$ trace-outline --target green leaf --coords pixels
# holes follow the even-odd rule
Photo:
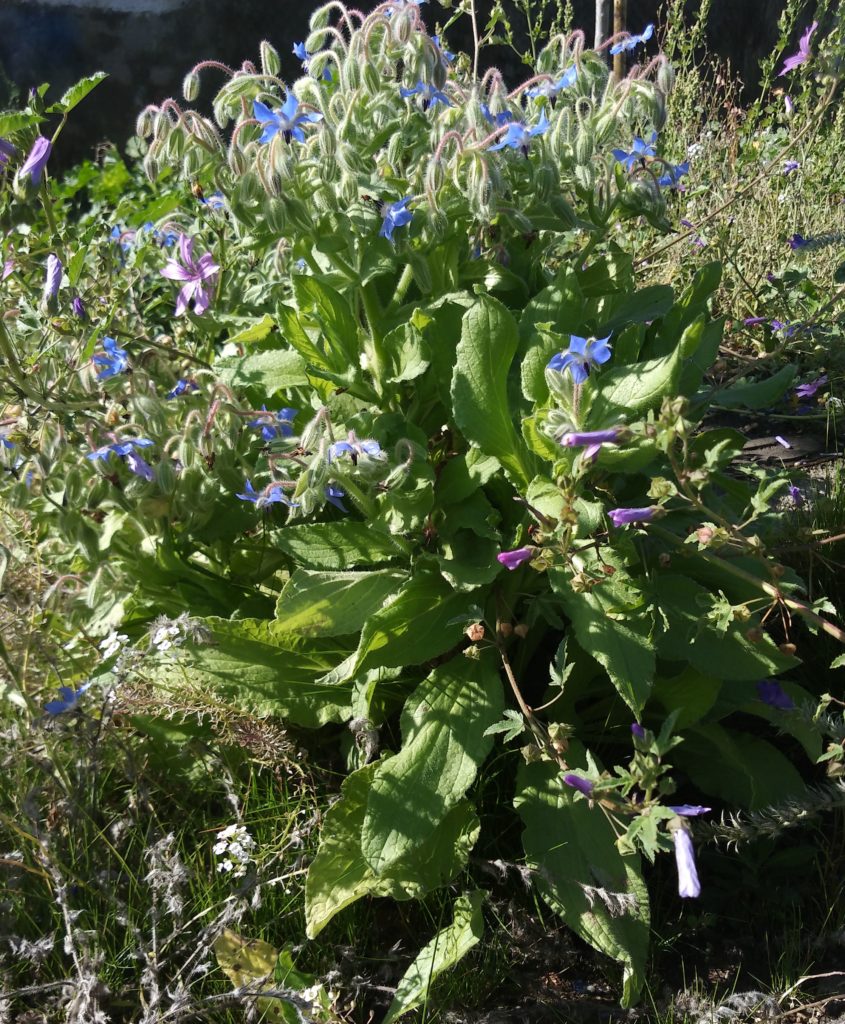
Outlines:
[[[712,398],[713,404],[718,407],[727,408],[743,407],[755,410],[768,407],[776,402],[790,386],[796,375],[798,367],[794,364],[787,364],[769,378],[755,383],[739,385],[723,390],[716,391]]]
[[[227,344],[245,344],[262,341],[275,329],[275,321],[268,313],[259,318],[252,318],[249,324],[227,339]]]
[[[349,717],[352,696],[351,687],[321,684],[320,678],[348,655],[349,650],[330,640],[302,640],[285,632],[280,623],[254,619],[229,620],[210,617],[201,621],[211,632],[211,643],[181,648],[178,661],[163,657],[148,670],[153,684],[183,696],[193,690],[202,698],[211,693],[227,700],[235,707],[260,715],[278,715],[306,728],[316,728],[328,722],[341,722]]]
[[[299,566],[307,569],[330,570],[347,570],[359,566],[370,566],[394,560],[405,555],[401,542],[379,532],[366,523],[348,522],[288,526],[272,534],[272,544],[294,559]]]
[[[629,1006],[635,1002],[642,986],[649,939],[649,909],[648,892],[641,874],[639,856],[620,856],[612,826],[601,810],[576,797],[573,790],[566,786],[558,765],[539,762],[519,766],[515,805],[524,823],[523,843],[529,863],[535,868],[534,882],[548,904],[578,935],[597,949],[624,964],[622,1005]]]
[[[542,323],[549,324],[552,330],[561,335],[568,335],[579,330],[583,320],[585,305],[576,274],[568,264],[564,264],[553,283],[544,288],[526,304],[519,322],[519,332],[524,346],[534,334],[536,325]]]
[[[722,680],[713,678],[688,665],[684,672],[670,678],[660,678],[656,680],[653,692],[654,697],[668,713],[675,712],[679,713],[675,722],[676,731],[680,731],[701,720],[714,705],[722,687]]]
[[[650,624],[641,617],[629,613],[624,618],[612,593],[602,584],[591,591],[576,593],[569,584],[567,575],[562,569],[553,569],[548,572],[552,588],[559,597],[572,623],[579,645],[594,657],[606,670],[614,686],[637,717],[640,713],[650,695],[656,667],[654,648],[650,635]]]
[[[450,539],[441,541],[441,553],[437,557],[441,573],[456,590],[468,591],[490,582],[503,570],[496,557],[500,549],[500,543],[496,535],[483,537],[472,529],[463,529],[456,532],[450,531]]]
[[[305,889],[306,935],[313,939],[337,913],[365,895],[389,896],[397,900],[416,898],[449,882],[465,865],[478,836],[479,826],[477,815],[469,802],[464,800],[450,811],[443,822],[405,861],[377,879],[361,853],[361,832],[365,817],[370,787],[381,762],[374,762],[350,774],[342,785],[340,799],[330,807],[324,819],[318,851],[309,868]]]
[[[473,447],[468,452],[448,459],[437,477],[436,492],[438,500],[441,505],[457,504],[462,502],[490,480],[500,468],[498,460],[481,452],[479,448]]]
[[[276,608],[276,616],[284,632],[308,636],[336,636],[358,632],[374,612],[378,611],[390,595],[398,592],[407,578],[404,574],[386,570],[335,573],[296,569],[279,596]]]
[[[47,108],[47,113],[58,113],[67,114],[72,110],[95,88],[109,75],[105,72],[99,71],[78,81],[65,92],[59,101]]]
[[[508,310],[496,300],[482,294],[463,317],[461,339],[458,346],[452,385],[452,397],[456,423],[465,436],[486,454],[496,457],[518,485],[526,486],[533,474],[529,469],[530,457],[516,431],[508,400],[507,382],[509,369],[518,345],[517,325]]]
[[[315,318],[322,330],[336,359],[340,356],[347,361],[357,363],[359,351],[357,321],[347,300],[337,291],[325,282],[313,276],[297,275],[293,279],[294,291],[298,307],[302,312],[310,314]]]
[[[485,897],[484,891],[476,890],[457,898],[454,905],[453,922],[438,932],[431,941],[421,950],[400,981],[393,1000],[381,1024],[390,1024],[404,1014],[427,1001],[432,982],[442,973],[453,966],[480,941],[483,933],[482,905]]]
[[[633,323],[646,323],[663,317],[673,305],[674,293],[669,285],[651,285],[624,297],[613,306],[612,313],[608,319],[601,322],[595,334],[600,338],[626,327]]]
[[[430,366],[430,355],[428,346],[421,332],[409,321],[386,334],[383,340],[384,348],[391,363],[391,372],[390,381],[395,383],[413,380],[422,375]]]
[[[470,605],[479,602],[475,595],[455,592],[438,573],[418,572],[402,588],[394,600],[372,615],[363,627],[355,668],[397,667],[420,664],[444,653],[460,643],[462,636],[461,625],[449,625],[452,620],[466,612]]]
[[[500,718],[504,705],[503,690],[492,654],[477,660],[460,655],[434,670],[410,695],[400,716],[403,741],[400,753],[381,762],[370,791],[361,839],[362,853],[373,872],[379,877],[421,845],[465,794],[492,747],[492,738],[485,736],[485,730]]]
[[[278,988],[273,978],[279,955],[275,948],[260,939],[247,940],[227,928],[212,941],[212,949],[219,966],[236,989],[262,982],[259,990]],[[286,1024],[300,1024],[302,1018],[294,1003],[279,997],[257,997],[255,1004],[263,1022],[280,1021]]]
[[[19,111],[4,111],[0,113],[0,136],[8,136],[18,131],[41,123],[45,119],[38,114]]]
[[[216,360],[214,369],[221,380],[233,387],[254,387],[269,399],[277,393],[294,387],[303,386],[309,383],[305,370],[305,361],[299,353],[289,350],[270,350],[239,357],[227,357]]]
[[[526,728],[526,722],[521,713],[513,709],[506,709],[504,712],[504,718],[490,726],[485,731],[484,736],[490,736],[503,733],[503,743],[509,742],[522,734]]]

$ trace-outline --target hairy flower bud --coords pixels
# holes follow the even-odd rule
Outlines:
[[[192,103],[197,99],[200,91],[200,78],[199,74],[193,71],[189,71],[184,77],[182,85],[182,92],[184,97],[187,102]]]
[[[556,168],[545,162],[537,169],[535,177],[535,190],[538,198],[547,201],[551,196],[555,192],[559,189],[559,176]]]
[[[154,105],[148,105],[139,114],[136,121],[136,134],[142,138],[148,138],[153,132],[159,115],[158,110]]]
[[[362,86],[362,66],[350,56],[341,65],[340,75],[341,85],[344,91],[353,92]],[[364,66],[366,69],[366,62]]]
[[[674,69],[668,61],[663,61],[658,68],[656,76],[656,82],[657,86],[666,97],[672,92],[675,86],[676,77]]]
[[[592,160],[595,148],[592,127],[585,122],[582,122],[578,130],[574,145],[574,154],[577,165],[588,165]]]
[[[284,234],[288,222],[285,201],[280,198],[267,197],[263,205],[263,211],[265,220],[268,226],[273,233],[280,235]]]
[[[237,143],[237,141],[233,141],[230,145],[227,157],[228,166],[234,174],[241,175],[245,173],[247,165],[246,159],[243,151]]]
[[[373,96],[378,95],[382,88],[383,81],[378,69],[372,61],[367,61],[363,63],[362,78],[364,87],[369,94]]]
[[[259,44],[260,59],[262,71],[265,75],[275,76],[278,75],[281,69],[281,61],[277,50],[268,41],[264,40]]]
[[[406,8],[395,12],[391,20],[391,26],[393,37],[399,44],[404,45],[408,43],[414,30],[413,14]]]
[[[157,157],[157,152],[151,148],[145,156],[142,163],[145,174],[151,182],[155,182],[160,172],[160,166]]]

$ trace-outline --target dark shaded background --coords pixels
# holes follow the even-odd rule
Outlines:
[[[122,11],[89,6],[92,0],[75,0],[67,4],[44,0],[0,0],[0,106],[8,106],[10,93],[48,81],[54,86],[47,98],[56,99],[70,83],[98,69],[111,75],[72,115],[53,165],[91,155],[98,143],[109,139],[121,145],[133,132],[137,113],[144,105],[173,96],[181,101],[181,81],[186,71],[199,60],[213,58],[237,67],[245,58],[257,60],[259,40],[270,39],[284,56],[283,74],[298,75],[298,63],[291,53],[292,42],[305,39],[308,17],[317,0],[98,0],[99,4],[115,3]],[[714,0],[708,33],[709,49],[730,61],[753,95],[759,59],[770,51],[777,38],[776,21],[787,0]],[[656,20],[660,0],[629,0],[629,30],[639,32],[648,21]],[[594,0],[575,0],[576,22],[593,38]],[[508,50],[494,56],[510,82],[519,80],[520,64]],[[467,24],[451,28],[447,38],[452,49],[471,49],[471,39]],[[448,14],[434,0],[422,9],[430,29]],[[197,106],[207,110],[215,90],[214,72],[209,72]],[[125,8],[177,4],[166,11],[131,12]],[[692,15],[701,5],[691,0],[686,9]],[[374,7],[374,0],[364,0],[362,7]],[[482,18],[487,5],[481,0]]]

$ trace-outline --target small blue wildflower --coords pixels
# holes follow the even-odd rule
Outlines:
[[[75,709],[82,694],[90,687],[91,683],[87,682],[75,690],[71,687],[59,686],[60,699],[47,702],[44,706],[44,710],[51,715],[57,715]]]
[[[556,82],[550,80],[542,82],[527,91],[528,98],[536,98],[542,96],[549,98],[554,98],[564,89],[569,88],[574,85],[577,79],[578,69],[576,65],[572,65]]]
[[[250,479],[246,479],[245,492],[236,495],[239,499],[253,503],[257,509],[273,503],[282,503],[290,507],[299,507],[297,503],[290,501],[284,493],[280,484],[276,484],[261,491],[255,491]]]
[[[550,125],[545,110],[542,110],[540,119],[536,125],[530,128],[521,122],[515,121],[508,123],[507,130],[499,142],[489,148],[489,151],[497,151],[507,147],[515,149],[521,149],[527,156],[531,138],[546,132]]]
[[[9,449],[13,449],[16,445],[8,439],[7,435],[5,430],[0,430],[0,443],[4,448]]]
[[[311,59],[312,55],[307,52],[304,42],[293,43],[292,52],[302,63],[303,70],[307,72],[309,71]],[[332,75],[329,68],[325,66],[322,73],[323,80],[328,81],[332,81]]]
[[[452,62],[456,59],[456,55],[449,51],[442,46],[439,35],[433,35],[431,38],[440,53],[447,61]]]
[[[676,187],[681,177],[687,175],[689,171],[689,162],[686,161],[678,165],[670,166],[657,180],[657,185],[664,187]]]
[[[445,94],[432,85],[420,81],[411,90],[401,86],[399,91],[402,98],[408,98],[416,95],[420,95],[423,101],[422,106],[424,110],[439,103],[445,106],[452,106],[451,102]]]
[[[128,467],[133,474],[149,482],[154,481],[154,472],[151,466],[139,455],[133,451],[129,451],[126,456],[126,462]]]
[[[249,427],[260,428],[262,436],[267,442],[279,437],[290,437],[294,433],[292,423],[297,414],[298,410],[286,407],[275,413],[267,412],[266,405],[262,405],[262,412],[267,414],[249,422]]]
[[[225,197],[222,192],[218,190],[208,196],[204,196],[200,198],[199,202],[210,209],[215,210],[225,209],[226,203]],[[173,238],[179,238],[176,234]]]
[[[87,454],[85,457],[92,461],[102,460],[103,461],[108,461],[109,455],[113,453],[121,457],[125,457],[133,453],[135,448],[144,448],[152,446],[154,441],[144,438],[131,438],[115,442],[101,447]]]
[[[358,440],[354,432],[350,432],[348,441],[335,442],[328,448],[327,459],[328,463],[342,454],[349,454],[354,463],[360,455],[364,455],[371,458],[376,458],[383,454],[378,442],[370,439],[364,440]]]
[[[605,364],[611,357],[611,349],[608,343],[610,335],[602,339],[586,339],[572,335],[568,349],[553,356],[546,368],[562,373],[568,369],[575,384],[583,384],[587,379],[592,366]]]
[[[315,112],[298,113],[299,107],[299,101],[293,93],[289,93],[282,107],[274,111],[258,100],[254,100],[253,105],[254,116],[259,122],[263,130],[259,142],[263,144],[268,143],[281,131],[286,141],[290,142],[291,137],[300,142],[305,142],[305,136],[300,124],[315,123],[321,121],[323,114]]]
[[[107,336],[102,340],[105,353],[93,355],[93,362],[102,368],[97,374],[98,379],[105,380],[115,376],[127,369],[129,364],[127,352],[120,348],[116,340]]]
[[[407,196],[390,204],[385,204],[382,209],[383,222],[379,232],[380,236],[392,241],[394,230],[409,223],[413,216],[413,211],[407,210],[407,204],[412,201],[413,197]]]
[[[192,380],[180,378],[172,390],[165,395],[168,400],[189,392],[199,391],[198,385]]]
[[[503,127],[511,123],[515,122],[515,117],[513,113],[507,110],[498,112],[494,115],[487,104],[482,103],[480,107],[482,114],[488,122],[498,128]]]
[[[648,144],[640,136],[634,139],[631,152],[626,152],[620,149],[613,149],[612,153],[615,159],[624,166],[626,171],[631,172],[639,161],[645,161],[656,156],[654,146],[657,140],[657,133],[653,132]]]
[[[349,511],[343,503],[341,499],[346,496],[346,492],[336,485],[329,483],[325,489],[325,496],[328,502],[335,506],[341,511],[347,514]]]
[[[642,33],[638,35],[631,35],[626,39],[613,45],[609,51],[611,55],[615,55],[624,51],[633,51],[638,45],[647,43],[652,37],[654,32],[654,25],[650,23],[646,27]]]
[[[801,165],[799,161],[793,160],[792,159],[784,162],[783,169],[783,174],[788,175],[799,169]]]

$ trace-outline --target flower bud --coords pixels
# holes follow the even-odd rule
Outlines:
[[[676,78],[674,67],[667,61],[661,63],[657,70],[656,79],[657,86],[665,97],[667,96],[674,90]]]
[[[136,121],[136,134],[142,138],[147,138],[153,133],[158,113],[158,109],[152,105],[148,105],[139,114]]]
[[[263,211],[265,220],[268,226],[273,233],[280,235],[284,234],[287,226],[287,214],[285,201],[279,198],[268,197],[263,204]]]
[[[194,102],[198,97],[200,90],[200,78],[199,74],[193,71],[189,71],[184,77],[182,85],[182,92],[186,101],[190,103]]]
[[[197,146],[191,146],[185,153],[182,162],[182,168],[184,176],[188,178],[193,178],[198,177],[203,167],[204,162],[204,153]]]
[[[281,61],[277,50],[268,41],[262,40],[259,46],[261,67],[264,74],[274,76],[278,75],[281,69]]]
[[[442,91],[448,79],[448,70],[444,61],[438,60],[435,64],[431,74],[431,81],[435,88]]]
[[[304,234],[312,233],[314,226],[308,208],[304,202],[297,198],[292,196],[286,196],[285,201],[287,205],[287,212],[291,222],[297,230]]]
[[[151,148],[144,158],[142,163],[145,174],[151,182],[155,182],[160,172],[160,166],[157,159],[155,151]]]
[[[393,37],[399,44],[404,45],[408,43],[414,30],[414,25],[412,16],[410,12],[407,8],[396,11],[391,19],[391,26]]]
[[[588,124],[582,122],[579,128],[574,145],[574,152],[575,160],[578,165],[587,165],[591,162],[594,152],[594,139],[592,129]]]
[[[372,61],[365,61],[363,65],[362,75],[363,85],[369,95],[373,96],[378,95],[382,89],[383,81],[378,69]]]
[[[361,87],[363,70],[361,64],[350,56],[341,64],[340,73],[340,80],[342,88],[344,92],[353,92]],[[364,69],[368,65],[364,62]]]
[[[247,165],[246,159],[243,151],[235,140],[230,145],[227,157],[228,166],[234,174],[241,175],[245,173]]]
[[[306,38],[304,45],[307,54],[315,53],[322,49],[325,43],[326,33],[322,29],[311,32]]]
[[[542,200],[548,201],[552,194],[559,189],[559,176],[556,169],[547,163],[543,163],[537,170],[535,176],[535,189],[537,197]]]

